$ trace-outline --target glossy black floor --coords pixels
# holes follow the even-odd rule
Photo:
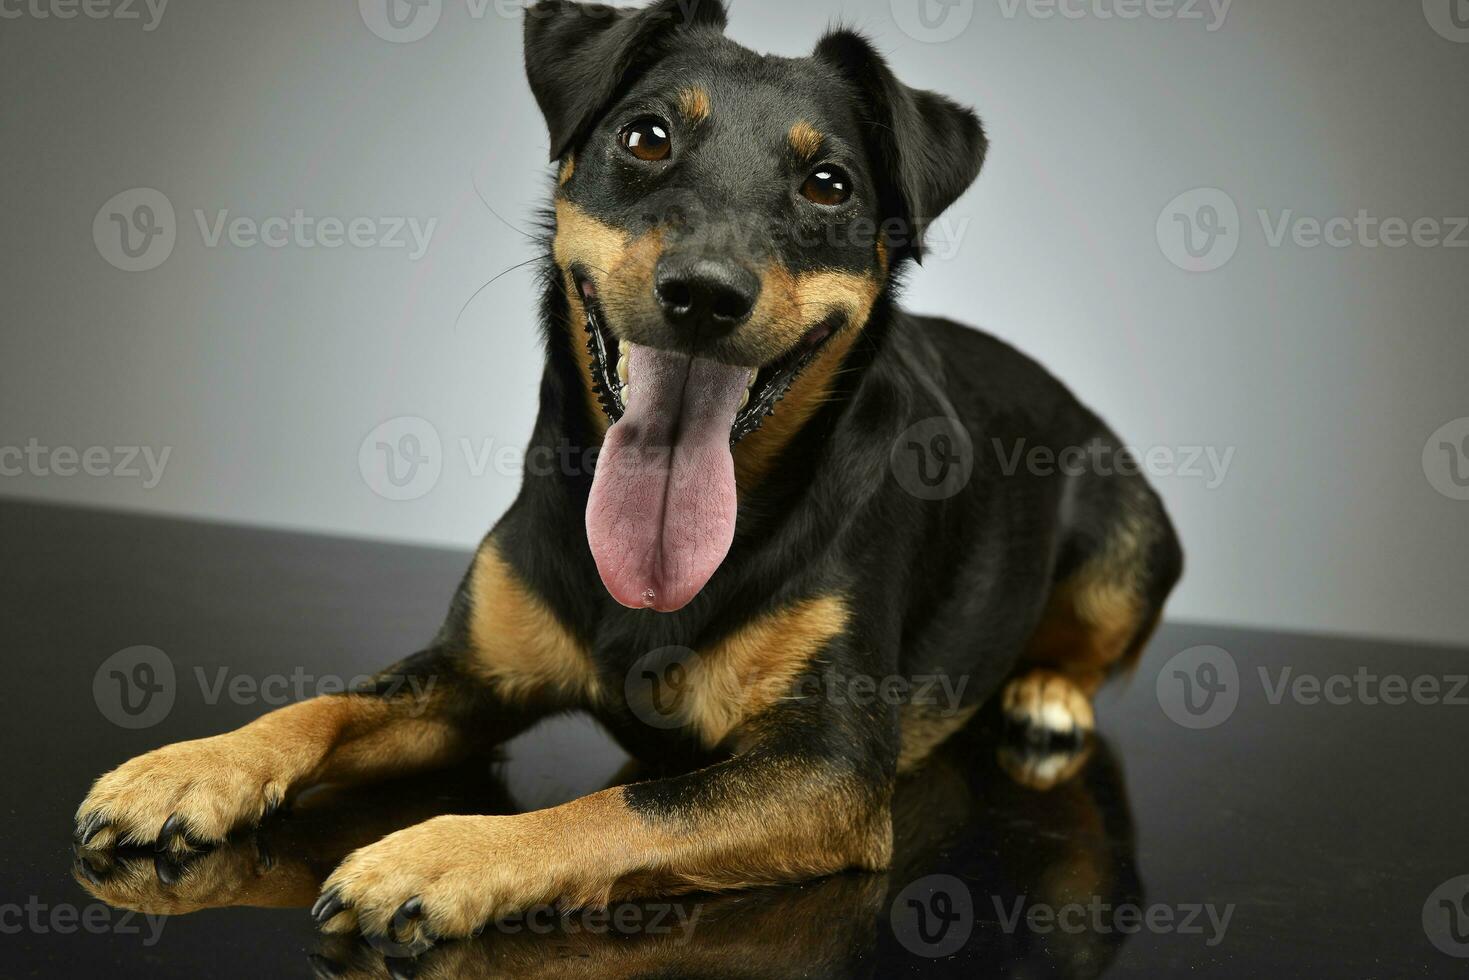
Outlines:
[[[1179,625],[1164,626],[1129,685],[1107,689],[1099,702],[1101,737],[1078,753],[1007,750],[984,715],[899,792],[896,865],[887,876],[847,875],[798,887],[616,908],[606,916],[513,923],[406,963],[354,942],[322,940],[305,913],[320,880],[349,849],[436,813],[538,808],[599,788],[626,760],[589,722],[570,717],[512,742],[503,762],[358,792],[303,798],[291,813],[182,868],[144,854],[73,857],[71,813],[95,775],[152,746],[232,728],[285,699],[314,693],[414,649],[435,627],[467,556],[453,553],[10,503],[0,505],[6,708],[0,720],[8,764],[0,922],[0,977],[159,977],[308,976],[609,977],[1041,977],[1466,976],[1469,964],[1469,798],[1463,764],[1469,689],[1454,690],[1469,661],[1464,652]],[[119,650],[155,646],[173,667],[171,709],[121,705],[102,664]],[[1394,674],[1412,686],[1399,705]],[[1324,682],[1328,696],[1311,697],[1311,678]]]

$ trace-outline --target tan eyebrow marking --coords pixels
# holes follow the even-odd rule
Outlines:
[[[794,124],[789,131],[788,137],[791,148],[802,160],[810,161],[819,153],[824,137],[809,123],[803,120]]]
[[[677,108],[681,115],[692,125],[698,125],[709,117],[711,109],[710,97],[705,89],[698,87],[689,87],[680,91],[677,96]]]

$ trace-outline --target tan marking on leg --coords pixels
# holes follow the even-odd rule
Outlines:
[[[814,658],[826,645],[845,631],[851,615],[842,597],[827,596],[806,600],[757,618],[736,633],[697,651],[676,714],[695,729],[706,746],[717,746],[738,726],[792,694],[798,680],[807,673]]]
[[[485,922],[553,903],[565,908],[600,908],[617,899],[736,888],[803,880],[852,867],[880,870],[891,860],[892,836],[886,801],[878,807],[862,802],[862,789],[795,763],[766,762],[740,772],[704,776],[723,780],[717,791],[724,799],[703,815],[673,821],[632,811],[620,786],[549,809],[511,816],[443,816],[401,831],[350,855],[323,885],[323,892],[337,892],[347,907],[324,925],[328,931],[385,934],[399,905],[418,895],[425,915],[409,928],[426,927],[441,939],[467,936]]]
[[[1147,541],[1142,527],[1135,521],[1127,521],[1113,531],[1104,548],[1054,590],[1023,659],[1082,677],[1094,674],[1098,685],[1108,672],[1139,652],[1148,631],[1144,627],[1146,585],[1142,579]]]
[[[522,583],[491,538],[483,543],[475,559],[470,588],[472,599],[469,628],[473,648],[468,667],[490,683],[498,696],[521,705],[537,700],[570,707],[591,704],[601,696],[600,682],[584,644]]]
[[[235,731],[203,739],[172,744],[135,758],[99,778],[77,812],[79,826],[93,822],[107,825],[91,841],[99,849],[120,843],[144,845],[154,842],[165,821],[177,814],[190,838],[215,844],[237,827],[256,824],[270,807],[283,801],[293,791],[323,781],[349,782],[450,762],[466,749],[462,734],[441,708],[449,692],[426,681],[420,696],[392,699],[366,695],[334,695],[315,698],[276,710]],[[189,849],[182,837],[173,839],[173,850]]]
[[[697,126],[709,118],[711,111],[710,97],[707,91],[700,87],[695,86],[680,90],[677,96],[677,107],[679,112],[691,126]]]
[[[564,187],[572,179],[575,169],[575,160],[574,155],[568,155],[562,165],[559,172],[558,179],[558,187]]]
[[[794,124],[789,131],[788,136],[789,145],[800,161],[813,162],[821,148],[823,141],[823,135],[808,122],[803,120]]]
[[[936,748],[966,725],[977,712],[979,704],[952,710],[909,704],[904,705],[900,714],[900,747],[897,769],[900,774],[906,774],[920,767]]]

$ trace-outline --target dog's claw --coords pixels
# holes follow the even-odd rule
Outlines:
[[[86,818],[83,822],[79,824],[76,833],[76,838],[82,846],[87,846],[96,835],[108,825],[102,814],[94,813]]]
[[[156,876],[160,883],[169,886],[176,884],[182,876],[184,871],[184,866],[166,853],[161,852],[154,855],[154,867]]]
[[[101,871],[92,865],[87,856],[82,853],[78,846],[73,846],[74,865],[80,872],[92,885],[100,887],[103,883],[103,875]]]
[[[311,909],[311,915],[319,926],[324,925],[345,908],[347,904],[336,890],[321,895]]]
[[[417,973],[417,964],[414,959],[401,957],[384,957],[384,965],[390,977],[394,980],[415,980]]]
[[[155,842],[155,849],[161,852],[167,850],[174,840],[183,836],[183,822],[179,815],[176,813],[169,816],[158,832]]]
[[[262,873],[267,873],[273,870],[276,865],[276,860],[273,852],[266,841],[261,840],[257,842],[257,853],[259,861],[259,866]]]
[[[390,938],[400,942],[410,924],[423,916],[423,904],[421,896],[413,896],[401,904],[394,914],[390,926]]]
[[[337,980],[346,973],[339,964],[318,953],[310,953],[307,958],[314,976],[319,980]]]

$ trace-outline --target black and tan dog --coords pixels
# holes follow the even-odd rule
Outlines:
[[[1140,648],[1181,568],[1180,550],[1157,497],[1133,471],[1019,469],[972,451],[945,493],[917,492],[895,464],[914,427],[936,419],[980,445],[1119,449],[1115,436],[1043,369],[993,338],[946,321],[907,315],[893,304],[897,275],[922,253],[923,231],[977,176],[987,145],[977,118],[943,97],[904,86],[859,35],[837,30],[801,60],[759,56],[723,38],[724,9],[714,0],[665,0],[635,11],[548,0],[526,11],[526,66],[558,166],[543,308],[547,357],[532,448],[568,465],[528,475],[516,503],[484,540],[433,644],[384,673],[375,689],[299,702],[228,734],[161,748],[100,777],[79,810],[77,831],[88,847],[148,843],[174,850],[219,841],[310,784],[366,781],[447,764],[555,712],[580,709],[597,717],[631,752],[679,774],[611,789],[539,813],[432,818],[351,853],[328,879],[314,913],[326,929],[402,937],[470,935],[488,920],[548,901],[583,907],[622,897],[734,888],[889,865],[893,783],[1000,688],[1010,722],[1029,734],[1075,736],[1091,728],[1090,693]],[[676,724],[652,724],[629,678],[677,667]],[[942,678],[963,697],[946,705],[849,695],[913,677]],[[593,476],[576,464],[589,447],[601,447]],[[831,678],[867,679],[839,691]]]

